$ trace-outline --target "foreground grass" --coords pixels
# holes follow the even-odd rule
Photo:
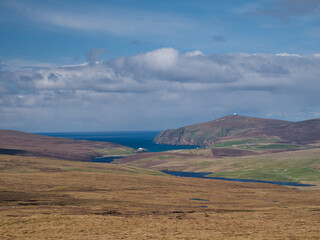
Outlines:
[[[302,191],[269,184],[244,183],[198,179],[180,178],[169,176],[151,176],[154,172],[133,167],[110,164],[89,163],[9,156],[0,156],[1,171],[0,176],[0,239],[161,239],[316,239],[320,237],[319,207],[320,191]],[[195,201],[189,199],[204,199],[209,201]]]

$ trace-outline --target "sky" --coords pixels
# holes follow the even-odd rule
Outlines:
[[[162,130],[211,120],[235,113],[240,115],[296,121],[320,117],[320,0],[161,0],[63,0],[0,0],[0,129],[20,130],[30,132],[121,131]]]

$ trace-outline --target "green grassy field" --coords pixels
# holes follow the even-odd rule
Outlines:
[[[292,144],[288,144],[276,143],[282,140],[281,139],[276,137],[270,137],[264,136],[266,137],[257,137],[241,139],[228,141],[218,141],[214,146],[214,148],[231,148],[242,149],[261,152],[261,151],[270,150],[276,150],[305,149],[312,148],[311,146]]]
[[[320,184],[320,149],[314,149],[310,150],[305,150],[288,152],[274,153],[252,156],[248,156],[233,158],[224,158],[222,163],[213,161],[211,165],[204,168],[203,171],[211,171],[215,172],[213,176],[229,177],[266,180],[283,181],[288,181],[306,183]]]
[[[213,146],[216,147],[231,147],[234,145],[241,146],[249,144],[261,144],[272,143],[280,140],[280,138],[272,137],[256,137],[252,138],[248,138],[236,140],[226,141],[219,141]]]
[[[320,149],[314,149],[263,154],[251,156],[214,158],[207,149],[195,149],[193,150],[187,150],[173,151],[173,153],[180,153],[189,154],[189,156],[180,157],[168,156],[164,153],[159,156],[155,156],[130,162],[129,165],[143,167],[150,169],[161,170],[168,169],[166,170],[215,172],[211,176],[224,177],[265,180],[296,182],[320,185]]]
[[[134,149],[127,147],[119,147],[115,148],[111,148],[97,149],[97,152],[99,152],[103,154],[105,156],[127,156],[135,153],[136,151]]]

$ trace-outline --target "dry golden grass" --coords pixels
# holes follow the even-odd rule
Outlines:
[[[183,178],[168,176],[152,176],[155,172],[111,164],[87,163],[9,156],[1,156],[0,163],[0,231],[1,239],[320,239],[320,191],[305,191],[267,184],[229,182],[214,180]],[[189,199],[202,199],[210,201],[198,201]]]

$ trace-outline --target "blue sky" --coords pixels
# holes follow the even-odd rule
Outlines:
[[[101,48],[110,50],[106,57],[129,56],[163,47],[173,47],[183,52],[197,49],[207,54],[237,52],[262,53],[277,53],[281,52],[307,54],[319,52],[319,1],[313,0],[285,0],[252,1],[244,0],[224,1],[192,0],[175,1],[157,0],[153,1],[139,0],[123,1],[33,1],[1,0],[0,5],[1,20],[0,24],[1,34],[0,51],[3,58],[10,58],[14,57],[60,63],[71,62],[76,59],[80,61],[84,54],[92,48]]]
[[[228,1],[190,0],[179,1],[149,0],[90,1],[86,0],[68,1],[0,0],[0,124],[0,128],[30,131],[75,131],[148,130],[172,128],[197,122],[207,121],[236,112],[243,115],[296,120],[320,117],[319,101],[320,75],[320,2],[316,0],[261,0],[257,1],[241,0]]]

